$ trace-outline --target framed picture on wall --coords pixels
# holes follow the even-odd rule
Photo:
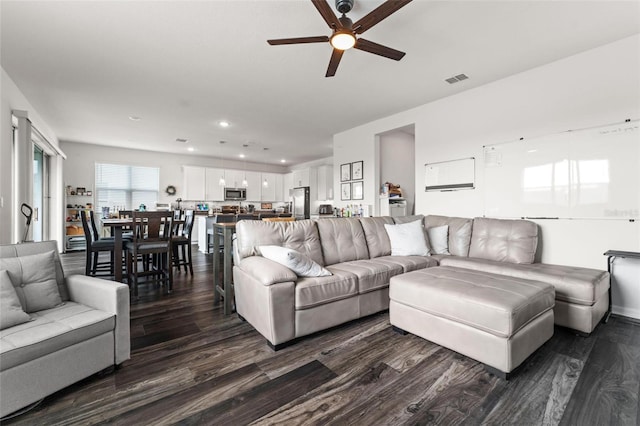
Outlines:
[[[351,165],[352,164],[348,163],[346,164],[342,164],[340,167],[340,176],[341,182],[350,181],[351,179]]]
[[[341,186],[341,200],[351,200],[351,184],[349,183],[342,183]]]
[[[351,187],[352,185],[351,191],[353,201],[354,200],[362,200],[363,198],[363,181],[358,181],[360,182],[352,182]]]
[[[363,161],[357,161],[359,162],[355,162],[351,163],[351,176],[353,180],[359,180],[363,179]]]

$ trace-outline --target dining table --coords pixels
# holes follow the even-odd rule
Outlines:
[[[233,279],[232,275],[233,257],[232,238],[236,228],[235,222],[221,223],[213,223],[213,243],[214,265],[214,304],[219,302],[221,296],[224,300],[224,316],[233,313],[234,297]]]
[[[123,275],[122,273],[125,263],[123,259],[123,229],[131,229],[134,223],[132,218],[102,218],[101,223],[103,228],[110,228],[111,234],[114,238],[114,280],[121,283],[123,280]],[[178,227],[184,223],[184,220],[172,219],[172,225],[174,230],[178,229]]]

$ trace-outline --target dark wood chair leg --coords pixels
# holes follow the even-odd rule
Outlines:
[[[87,248],[86,254],[85,275],[90,276],[91,274],[91,262],[92,254]]]
[[[193,275],[192,258],[192,249],[191,244],[187,244],[188,258],[188,263],[190,275]]]

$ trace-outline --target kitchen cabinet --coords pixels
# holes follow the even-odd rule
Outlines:
[[[278,201],[276,198],[276,174],[272,173],[262,173],[262,186],[261,201]]]
[[[275,201],[284,201],[289,198],[288,197],[288,191],[287,194],[287,198],[285,198],[284,187],[283,189],[284,183],[284,175],[282,174],[275,174]]]
[[[224,170],[225,180],[225,186],[231,188],[241,188],[243,187],[242,183],[244,179],[244,171],[240,170]]]
[[[333,165],[323,165],[318,167],[317,168],[317,200],[320,201],[333,200]]]
[[[206,168],[205,179],[205,197],[195,200],[210,201],[224,201],[224,189],[226,187],[219,184],[220,178],[224,176],[226,170],[215,168]]]
[[[310,186],[310,180],[311,171],[310,167],[305,169],[295,170],[293,172],[293,187],[301,187]]]
[[[193,166],[183,166],[183,183],[184,193],[181,197],[185,200],[205,200],[205,168]]]
[[[294,181],[293,172],[291,172],[284,175],[283,176],[283,196],[284,196],[283,200],[286,201],[290,201],[291,199],[293,187],[294,187],[293,183]]]
[[[261,185],[261,172],[246,171],[246,177],[248,185],[246,189],[246,201],[252,202],[256,202],[261,201],[262,188]]]

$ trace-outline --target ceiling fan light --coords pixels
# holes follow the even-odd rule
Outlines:
[[[356,39],[352,33],[348,32],[337,32],[331,37],[330,41],[331,45],[336,49],[341,50],[346,50],[351,48],[355,45]]]

